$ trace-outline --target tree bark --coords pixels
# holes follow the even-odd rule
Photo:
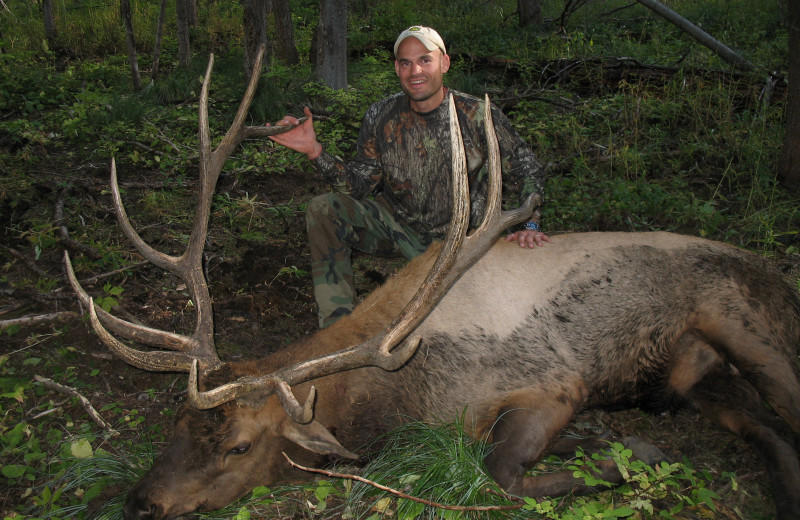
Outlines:
[[[347,0],[321,0],[320,15],[320,21],[317,30],[317,79],[335,89],[344,89],[347,85]]]
[[[126,42],[128,53],[128,58],[131,75],[135,89],[140,90],[142,86],[135,46],[135,41],[134,32],[131,9],[130,0],[120,0],[120,14],[125,26]]]
[[[51,50],[55,50],[58,44],[57,40],[58,40],[57,26],[56,26],[53,8],[53,0],[42,0],[41,4],[46,38],[49,46]]]
[[[188,5],[190,0],[176,0],[178,48],[178,60],[181,67],[186,68],[190,67],[191,57],[191,51],[189,15],[190,6]]]
[[[520,27],[540,26],[543,20],[541,0],[518,0],[517,4],[519,16],[519,23]]]
[[[295,41],[291,11],[288,0],[272,0],[271,3],[272,10],[275,21],[276,35],[276,56],[282,61],[287,64],[293,65],[299,63],[299,56],[295,45]]]
[[[267,49],[270,49],[266,29],[266,18],[269,7],[268,0],[242,0],[243,12],[244,46],[244,67],[246,76],[249,80],[253,72],[254,62],[261,45],[265,45]],[[266,65],[269,60],[265,59],[264,64]],[[268,50],[267,54],[267,59],[270,53]]]
[[[159,71],[161,47],[162,43],[163,30],[165,22],[166,9],[168,0],[161,0],[159,16],[157,24],[154,46],[153,53],[153,58],[151,74],[152,80],[155,80]]]
[[[732,50],[674,11],[655,0],[637,0],[643,5],[652,10],[691,36],[697,41],[717,54],[724,60],[740,70],[753,70],[755,66],[737,53]]]
[[[186,7],[187,19],[189,27],[196,27],[199,23],[198,3],[197,0],[186,0]]]
[[[788,14],[787,18],[789,31],[788,46],[789,65],[788,72],[788,85],[786,119],[786,133],[782,153],[778,165],[778,177],[785,187],[793,191],[800,191],[800,11],[800,6],[798,0],[787,0]]]

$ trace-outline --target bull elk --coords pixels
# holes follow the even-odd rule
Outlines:
[[[224,161],[242,138],[282,131],[273,127],[248,127],[243,124],[259,77],[254,73],[231,128],[213,153],[210,147],[207,107],[212,55],[200,97],[200,198],[187,250],[178,258],[155,251],[140,238],[125,215],[112,162],[111,185],[118,221],[127,236],[147,259],[185,280],[197,310],[197,325],[191,338],[126,322],[96,308],[77,281],[65,256],[70,283],[90,312],[92,326],[103,342],[128,363],[145,370],[189,372],[189,399],[178,410],[173,439],[146,475],[127,495],[123,513],[127,519],[161,519],[222,507],[253,489],[294,474],[280,453],[310,465],[328,456],[356,458],[355,449],[405,419],[447,422],[462,414],[471,432],[494,446],[485,461],[492,476],[510,493],[522,496],[558,495],[576,490],[571,473],[529,476],[525,472],[554,445],[560,431],[578,411],[591,406],[684,403],[695,407],[713,422],[747,440],[766,463],[780,520],[800,519],[800,465],[795,445],[774,431],[763,407],[764,400],[797,436],[800,432],[800,387],[797,348],[800,337],[800,297],[779,270],[757,256],[722,243],[667,233],[586,233],[555,236],[549,245],[531,252],[496,238],[505,228],[528,217],[533,201],[510,213],[500,209],[500,167],[489,109],[486,113],[486,133],[489,146],[489,201],[482,225],[472,233],[466,232],[469,212],[463,149],[457,121],[452,118],[454,219],[447,237],[398,273],[339,322],[261,360],[222,363],[214,348],[212,309],[200,262],[213,192]],[[163,350],[134,350],[112,334]]]

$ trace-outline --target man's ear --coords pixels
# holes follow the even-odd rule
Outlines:
[[[394,66],[396,74],[398,77],[400,76],[399,71],[400,66],[398,61],[396,59],[394,62]]]
[[[442,57],[441,64],[442,74],[447,73],[450,67],[450,59],[449,55],[445,54]]]
[[[323,426],[315,420],[308,424],[303,425],[291,420],[285,420],[282,430],[283,436],[293,442],[310,451],[321,454],[334,455],[357,460],[358,456],[343,447],[333,435]]]

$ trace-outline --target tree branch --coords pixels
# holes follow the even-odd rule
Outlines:
[[[87,399],[81,394],[74,389],[57,383],[50,379],[38,375],[34,375],[35,380],[51,390],[78,398],[82,406],[88,415],[102,428],[108,431],[112,435],[118,435],[118,432],[105,422]]]
[[[298,464],[291,460],[285,452],[282,453],[291,466],[304,471],[321,474],[333,478],[339,478],[358,481],[399,497],[431,507],[444,510],[457,511],[497,511],[518,510],[525,504],[520,504],[493,506],[460,506],[443,504],[412,496],[400,491],[359,476],[351,474],[340,473],[314,468],[309,468]]]
[[[740,70],[752,70],[757,67],[737,53],[729,48],[677,13],[656,0],[638,0],[641,4],[655,12],[677,27],[691,36],[701,44],[714,52],[724,60]]]

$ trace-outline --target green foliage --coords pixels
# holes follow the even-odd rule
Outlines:
[[[445,504],[460,506],[509,504],[498,486],[486,472],[483,461],[489,449],[485,444],[471,439],[465,432],[462,424],[434,426],[423,423],[414,422],[403,426],[378,439],[375,444],[381,448],[363,470],[362,477],[396,489],[401,489],[409,495]],[[402,498],[398,499],[378,489],[357,482],[349,499],[349,506],[356,517],[364,517],[369,509],[377,511],[371,518],[394,517],[403,519],[444,517],[449,518],[507,518],[507,512],[465,512],[461,515],[451,511],[444,511]]]
[[[95,303],[108,313],[111,309],[119,305],[117,299],[124,291],[123,287],[115,286],[109,283],[106,283],[103,288],[105,296],[95,298]]]
[[[632,458],[632,452],[619,443],[613,443],[602,454],[588,454],[578,450],[576,458],[563,466],[589,486],[609,486],[608,482],[598,478],[599,473],[598,462],[612,460],[624,478],[625,483],[601,494],[590,497],[576,497],[568,504],[548,498],[537,500],[525,498],[524,510],[531,511],[549,519],[570,520],[628,518],[683,518],[679,514],[686,509],[701,517],[713,517],[716,511],[715,500],[720,497],[706,486],[710,475],[696,472],[687,461],[676,463],[661,462],[654,467]],[[732,487],[736,488],[736,482],[730,474]]]

